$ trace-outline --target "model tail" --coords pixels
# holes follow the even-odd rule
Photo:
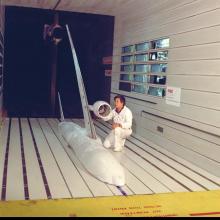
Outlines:
[[[64,117],[63,110],[61,100],[59,92],[58,93],[59,104],[60,110],[61,120],[62,122],[66,119]]]
[[[80,97],[82,105],[83,114],[84,118],[85,127],[89,137],[93,139],[97,139],[97,136],[94,124],[93,123],[92,118],[90,114],[87,97],[84,85],[82,76],[75,49],[73,43],[71,35],[69,29],[68,25],[66,25],[67,32],[69,39],[73,57],[74,64],[75,66],[76,75],[79,89]]]

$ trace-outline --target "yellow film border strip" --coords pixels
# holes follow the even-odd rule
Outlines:
[[[22,217],[29,216],[33,217],[38,216],[48,216],[81,217],[117,216],[120,217],[162,217],[171,216],[175,217],[196,216],[210,216],[214,217],[220,216],[220,191],[207,191],[205,192],[174,193],[162,194],[146,195],[124,196],[103,197],[76,199],[40,200],[20,201],[12,201],[0,202],[0,216],[8,217],[9,216],[20,216]]]

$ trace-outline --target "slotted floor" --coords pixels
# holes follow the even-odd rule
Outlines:
[[[85,198],[109,196],[117,195],[121,196],[132,195],[141,195],[161,193],[202,191],[215,190],[220,190],[220,178],[213,175],[204,170],[181,158],[152,143],[148,142],[140,136],[132,135],[126,142],[124,152],[114,152],[110,149],[109,151],[114,154],[124,167],[126,175],[126,185],[122,187],[115,186],[103,183],[92,176],[84,169],[72,150],[60,135],[57,126],[59,122],[57,119],[7,118],[4,122],[1,132],[0,141],[0,190],[1,200],[25,200],[48,199],[73,198]],[[94,121],[98,135],[103,139],[110,130],[110,124],[99,121]],[[79,119],[74,119],[71,121],[83,126],[83,121]]]

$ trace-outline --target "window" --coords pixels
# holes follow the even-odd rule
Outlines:
[[[133,70],[133,65],[122,65],[121,67],[121,71],[126,72],[132,72]]]
[[[138,65],[134,65],[134,72],[149,72],[149,65],[143,64],[136,64]]]
[[[124,91],[131,92],[139,93],[163,98],[165,96],[167,76],[166,75],[168,67],[168,58],[170,42],[169,38],[163,38],[141,43],[126,46],[122,48],[121,65],[121,69],[120,82],[119,89]]]
[[[119,89],[125,91],[130,92],[131,90],[131,84],[130,83],[120,82],[119,87]]]
[[[123,81],[132,81],[132,75],[128,74],[121,74],[120,76],[120,80]]]
[[[134,92],[141,93],[145,94],[146,92],[146,86],[142,84],[133,84],[132,87],[132,91]]]
[[[166,73],[167,69],[167,63],[165,64],[152,64],[151,67],[151,72],[154,73]]]
[[[122,61],[121,59],[122,63],[129,62],[133,62],[133,56],[122,56]]]
[[[150,55],[150,60],[154,61],[159,60],[161,61],[169,59],[168,58],[168,51],[161,51],[157,52],[151,52]]]
[[[128,46],[122,48],[122,52],[123,54],[126,53],[132,53],[134,50],[134,46],[132,45]]]
[[[149,43],[147,42],[144,43],[136,44],[135,47],[136,52],[142,51],[146,51],[149,50]]]
[[[136,56],[135,54],[135,59],[133,59],[137,62],[144,62],[148,61],[148,54],[137,54]]]
[[[165,90],[166,92],[165,88],[155,87],[150,86],[148,90],[148,94],[154,96],[160,97],[164,97],[165,95]]]
[[[166,76],[151,75],[149,78],[149,83],[153,84],[157,84],[164,85],[166,84]]]
[[[162,39],[156,40],[151,42],[152,48],[153,49],[157,49],[168,48],[169,46],[169,42],[170,44],[169,39],[170,38],[165,38],[167,39]]]
[[[147,75],[145,74],[137,74],[139,75],[135,74],[133,76],[133,82],[139,82],[144,83],[142,82],[147,82]]]

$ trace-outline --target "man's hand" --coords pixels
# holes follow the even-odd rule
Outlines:
[[[121,124],[117,123],[113,123],[112,125],[112,129],[114,129],[118,127],[122,127]]]

